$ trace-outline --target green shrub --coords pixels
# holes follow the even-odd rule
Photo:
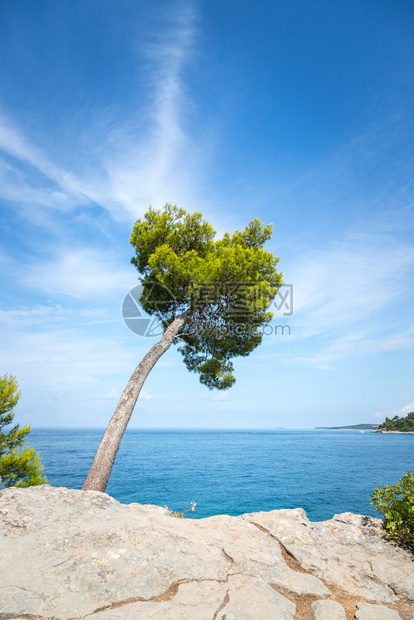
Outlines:
[[[25,487],[43,484],[47,482],[46,478],[42,475],[43,471],[39,456],[26,442],[27,437],[31,429],[29,425],[20,428],[18,424],[11,428],[6,433],[4,429],[11,424],[14,418],[14,409],[20,397],[20,391],[18,391],[18,384],[14,376],[6,374],[0,377],[0,488],[15,486],[20,487]]]
[[[389,485],[377,488],[371,496],[371,504],[384,516],[384,527],[387,537],[395,543],[409,547],[414,551],[414,473],[408,470],[395,485]]]

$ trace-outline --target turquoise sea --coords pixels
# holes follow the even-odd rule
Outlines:
[[[383,435],[370,432],[317,430],[130,430],[125,433],[106,492],[123,503],[137,502],[166,505],[175,510],[185,510],[192,500],[197,503],[196,511],[188,514],[195,518],[221,514],[237,515],[248,512],[300,507],[305,509],[310,519],[315,521],[328,519],[337,513],[348,511],[375,516],[379,516],[370,504],[369,496],[376,486],[395,483],[404,472],[414,468],[414,435]],[[103,432],[99,429],[33,429],[29,443],[39,451],[50,484],[78,489],[82,486]]]

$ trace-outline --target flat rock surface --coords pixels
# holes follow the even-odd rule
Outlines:
[[[348,593],[378,602],[395,602],[399,596],[414,601],[414,572],[413,555],[393,546],[382,538],[381,520],[350,513],[335,515],[331,520],[323,522],[309,522],[303,509],[294,509],[255,513],[241,516],[246,520],[255,523],[274,536],[299,563],[302,567],[329,583],[347,591]]]
[[[254,513],[237,517],[221,515],[204,519],[176,519],[164,508],[137,504],[123,505],[104,493],[41,486],[24,489],[13,488],[0,491],[0,618],[17,620],[21,618],[63,620],[89,618],[96,620],[140,619],[239,620],[352,618],[368,619],[374,605],[387,617],[411,620],[414,597],[414,556],[383,541],[379,521],[348,513],[320,523],[311,523],[302,509]]]
[[[346,615],[345,610],[342,605],[335,601],[331,600],[319,600],[312,603],[312,608],[314,611],[315,616],[315,620],[346,620]]]
[[[358,603],[358,610],[355,615],[356,620],[400,620],[401,616],[399,615],[397,611],[388,608],[381,605],[375,605],[367,603]]]

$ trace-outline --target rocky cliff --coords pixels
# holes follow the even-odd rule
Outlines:
[[[262,512],[233,517],[222,515],[200,520],[174,518],[164,508],[137,504],[123,505],[105,494],[42,486],[25,489],[9,489],[0,491],[0,619],[42,619],[140,620],[154,619],[179,620],[309,620],[335,620],[355,618],[359,620],[411,620],[414,616],[414,556],[382,540],[381,521],[349,513],[338,515],[326,522],[311,523],[302,509]]]

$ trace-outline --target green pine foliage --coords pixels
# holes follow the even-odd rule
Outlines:
[[[414,473],[408,470],[395,485],[389,485],[377,488],[371,496],[371,504],[384,516],[384,527],[387,537],[396,544],[404,545],[414,550]]]
[[[39,455],[26,443],[26,439],[31,430],[29,425],[20,428],[18,424],[14,426],[7,432],[3,429],[11,424],[14,418],[14,409],[21,395],[16,378],[7,374],[0,376],[0,488],[15,486],[20,487],[27,487],[46,483],[46,479],[42,474],[44,469],[40,461]]]
[[[215,240],[216,232],[200,213],[191,214],[168,203],[160,210],[151,209],[135,223],[130,240],[136,253],[132,261],[140,273],[144,292],[139,301],[145,311],[156,316],[166,328],[175,318],[185,312],[190,313],[190,317],[179,337],[181,352],[188,370],[199,374],[201,383],[212,389],[227,389],[235,382],[232,359],[237,356],[246,356],[262,342],[263,328],[273,317],[267,309],[282,283],[282,274],[277,272],[278,258],[262,247],[272,236],[272,227],[255,218],[243,231],[236,231],[231,235],[227,233],[219,240]]]
[[[405,432],[414,432],[414,412],[410,412],[406,417],[401,417],[401,418],[397,415],[391,419],[387,417],[386,418],[385,422],[378,426],[378,430],[396,431]]]

